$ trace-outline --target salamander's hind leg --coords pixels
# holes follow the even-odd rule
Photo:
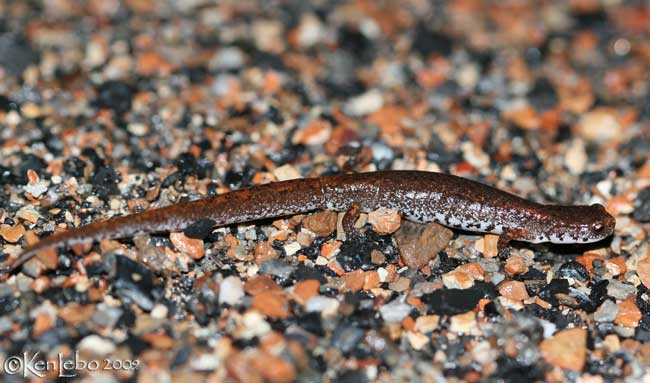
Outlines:
[[[516,240],[525,238],[526,231],[522,229],[507,229],[500,235],[497,244],[497,250],[499,258],[507,258],[510,254],[510,249],[509,245],[512,240]]]
[[[347,238],[356,237],[360,236],[359,231],[355,228],[355,224],[358,219],[360,215],[361,210],[360,203],[354,202],[347,210],[343,217],[342,222],[343,229]]]

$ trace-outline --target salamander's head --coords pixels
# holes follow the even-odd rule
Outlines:
[[[562,244],[583,243],[590,243],[599,241],[609,236],[613,233],[616,223],[615,218],[608,213],[602,205],[598,204],[594,204],[590,206],[554,206],[550,219],[551,224],[545,240],[554,243]]]

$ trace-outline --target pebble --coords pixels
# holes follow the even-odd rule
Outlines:
[[[515,301],[521,301],[529,299],[530,297],[527,291],[524,283],[519,281],[505,281],[499,285],[499,294],[502,296]]]
[[[294,382],[296,373],[293,365],[288,362],[284,359],[266,352],[258,352],[251,359],[251,365],[259,372],[266,382],[273,383],[289,383]]]
[[[110,354],[115,351],[116,347],[113,342],[98,335],[93,334],[85,337],[77,344],[77,348],[82,352],[92,355],[101,356],[105,356]]]
[[[583,138],[588,141],[602,143],[619,140],[622,136],[622,127],[616,115],[616,111],[612,108],[604,107],[597,107],[592,110],[587,112],[582,115],[577,125],[577,133]]]
[[[295,284],[293,291],[293,295],[295,300],[299,303],[304,305],[311,298],[319,294],[320,282],[314,279],[309,279],[305,280],[299,281]]]
[[[511,276],[516,275],[526,274],[529,270],[525,260],[521,257],[517,256],[510,256],[506,261],[504,268],[507,274]]]
[[[326,210],[326,211],[319,212],[309,216],[305,217],[302,221],[303,226],[314,233],[318,236],[323,237],[327,237],[331,235],[336,229],[337,221],[337,213],[335,212]]]
[[[219,304],[227,304],[233,306],[238,304],[241,302],[245,295],[242,281],[238,277],[234,276],[231,276],[224,278],[220,285],[219,292]]]
[[[42,218],[41,214],[31,205],[26,205],[21,208],[20,208],[16,214],[16,216],[25,220],[31,223],[37,223],[38,220]]]
[[[398,299],[396,299],[387,304],[380,307],[379,311],[381,315],[385,322],[390,323],[399,323],[412,311],[413,307],[405,302],[402,302]]]
[[[295,241],[287,244],[283,246],[283,250],[284,250],[287,256],[292,256],[299,252],[301,250],[301,246],[299,242]]]
[[[299,179],[303,176],[291,165],[287,164],[276,168],[273,172],[274,175],[278,181],[284,181],[294,179]]]
[[[635,302],[632,300],[628,299],[623,301],[618,304],[618,313],[614,322],[619,325],[630,328],[635,328],[639,325],[639,321],[642,319],[642,314]]]
[[[359,96],[352,98],[346,102],[343,108],[345,114],[355,117],[362,116],[377,111],[382,107],[384,102],[382,93],[380,91],[373,89]]]
[[[329,140],[332,133],[332,127],[329,121],[322,119],[314,119],[307,123],[304,127],[295,132],[292,138],[292,142],[297,144],[298,143],[308,146],[320,146],[325,144]]]
[[[272,247],[270,243],[266,242],[260,242],[255,245],[254,250],[254,254],[255,264],[259,265],[267,261],[273,259],[277,259],[278,255],[277,251]]]
[[[449,331],[459,334],[468,334],[476,329],[476,316],[473,311],[469,311],[462,314],[455,315],[450,318],[450,324]]]
[[[121,308],[108,305],[104,303],[99,303],[96,307],[92,317],[93,322],[100,326],[105,326],[109,328],[113,328],[123,313],[123,311]]]
[[[379,234],[383,235],[392,234],[400,228],[401,220],[401,215],[399,211],[391,209],[384,209],[386,210],[374,211],[368,213],[368,222],[372,227],[373,231],[377,232]]]
[[[289,300],[284,291],[273,291],[267,290],[262,292],[261,292],[253,297],[252,307],[264,315],[271,318],[285,319],[289,317]]]
[[[16,243],[22,238],[25,233],[25,228],[22,224],[18,224],[13,226],[4,226],[0,227],[0,236],[5,240],[10,243]]]
[[[260,274],[268,274],[282,279],[286,279],[290,277],[294,270],[294,267],[290,264],[286,262],[279,259],[272,259],[262,263],[260,266],[259,271]]]
[[[607,294],[610,296],[619,300],[624,300],[631,294],[635,294],[636,290],[635,286],[627,283],[625,283],[615,279],[611,279],[607,287]]]
[[[48,189],[47,184],[43,181],[41,180],[35,183],[30,183],[25,186],[25,192],[31,195],[36,198],[37,198],[44,194]]]
[[[474,284],[474,278],[470,275],[462,271],[454,270],[450,272],[446,273],[442,275],[442,281],[445,286],[450,289],[466,289],[472,287]]]
[[[339,303],[336,299],[318,295],[319,296],[314,296],[308,299],[305,305],[305,312],[319,312],[324,316],[328,316],[335,315],[339,307]]]
[[[406,277],[399,277],[394,281],[390,283],[389,284],[389,289],[398,292],[403,292],[409,289],[411,283],[411,279]]]
[[[438,328],[440,317],[437,315],[424,315],[418,317],[415,321],[414,330],[423,333],[429,333],[434,331]]]
[[[201,239],[197,239],[191,238],[182,233],[170,233],[170,239],[174,246],[181,252],[187,254],[195,260],[203,258],[205,254],[204,244]]]
[[[214,354],[210,353],[204,353],[194,356],[189,360],[190,368],[196,371],[212,371],[216,369],[220,364],[220,360],[218,356]]]
[[[167,318],[168,312],[168,307],[162,304],[156,304],[152,310],[150,314],[152,318],[159,319],[163,319]]]
[[[298,39],[298,44],[302,47],[308,47],[313,46],[322,41],[325,36],[325,28],[316,15],[309,13],[302,16],[296,31]]]
[[[432,293],[423,295],[421,299],[427,306],[431,313],[439,315],[453,315],[467,312],[474,309],[478,303],[480,299],[493,294],[493,292],[489,291],[483,286],[476,285],[467,289],[449,289],[445,288],[436,290]]]
[[[588,159],[587,156],[584,143],[581,139],[574,139],[571,143],[567,149],[564,158],[564,162],[567,168],[571,174],[576,175],[580,175],[585,171]]]
[[[492,234],[486,234],[475,243],[475,249],[480,252],[483,253],[484,257],[489,258],[495,258],[498,254],[498,250],[497,245],[499,236]]]
[[[579,281],[585,283],[590,281],[590,276],[588,270],[581,264],[575,261],[570,261],[563,264],[558,270],[555,275],[558,278],[571,278]]]
[[[601,305],[594,314],[594,320],[598,322],[613,322],[617,317],[619,309],[617,305],[611,300],[607,298]]]
[[[244,289],[247,294],[254,296],[266,291],[282,291],[282,287],[277,284],[270,275],[259,275],[258,275],[248,280],[244,285]]]
[[[430,341],[429,337],[421,333],[409,332],[407,334],[407,338],[412,348],[416,350],[421,350],[424,346],[430,342]]]
[[[638,261],[636,267],[636,271],[641,281],[646,288],[650,288],[650,255],[646,255]]]
[[[635,205],[633,215],[632,215],[635,220],[646,223],[650,221],[650,186],[641,190],[637,195],[635,199]]]
[[[542,341],[539,346],[542,356],[546,362],[553,366],[575,371],[581,371],[585,365],[587,346],[587,334],[585,330],[581,328],[573,328],[560,331],[551,337]]]
[[[115,256],[116,262],[116,270],[113,284],[115,294],[122,299],[136,304],[145,311],[150,312],[154,305],[152,293],[153,287],[153,278],[150,270],[145,267],[141,264],[137,263],[122,255]]]
[[[341,287],[354,292],[360,291],[363,287],[365,279],[365,272],[361,270],[354,270],[347,273],[341,277],[341,282],[343,283]]]
[[[251,339],[255,337],[261,337],[266,335],[270,333],[272,329],[268,322],[265,320],[264,316],[257,312],[253,311],[247,311],[242,317],[243,328],[238,334],[240,338],[247,339]]]
[[[214,56],[210,62],[210,66],[214,67],[215,69],[228,70],[233,70],[241,68],[244,65],[245,57],[242,51],[238,47],[227,46],[217,51]]]
[[[332,346],[344,353],[348,353],[358,346],[364,336],[364,331],[353,324],[341,322],[334,331],[331,342]]]
[[[415,269],[420,269],[428,264],[428,262],[436,257],[440,251],[447,247],[453,235],[452,231],[441,225],[433,223],[425,225],[417,224],[408,221],[404,221],[399,230],[395,233],[394,237],[400,250],[401,259],[409,267]]]

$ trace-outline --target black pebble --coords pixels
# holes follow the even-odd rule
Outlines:
[[[78,178],[82,178],[84,174],[84,171],[86,164],[83,160],[78,157],[71,157],[64,162],[63,167],[64,171],[69,175]]]
[[[591,287],[591,291],[589,295],[589,303],[581,303],[580,308],[584,310],[589,313],[595,312],[598,307],[604,302],[607,297],[607,287],[610,281],[606,280],[602,280],[597,282]]]
[[[427,304],[429,313],[440,315],[454,315],[467,312],[475,308],[480,299],[497,296],[493,286],[488,283],[479,283],[468,289],[439,289],[430,294],[426,294],[422,296],[422,301]]]
[[[11,110],[18,110],[19,108],[18,104],[6,96],[4,95],[0,95],[0,111],[7,112]]]
[[[97,96],[96,103],[97,107],[102,108],[111,109],[116,115],[120,116],[129,111],[131,108],[134,91],[131,86],[121,81],[110,80],[100,85],[97,91]]]
[[[21,154],[21,163],[14,172],[16,176],[16,182],[22,184],[27,183],[27,173],[30,169],[42,175],[41,171],[45,169],[47,166],[46,162],[42,159],[32,154]]]
[[[203,218],[189,225],[184,231],[184,235],[190,238],[199,239],[205,239],[212,231],[216,223],[215,221],[207,218]]]
[[[590,280],[589,273],[585,267],[579,263],[575,261],[570,261],[563,264],[559,269],[556,276],[560,278],[572,278],[581,282],[586,282]]]
[[[633,213],[633,218],[640,222],[650,222],[650,187],[643,189],[637,194],[635,205],[635,209]]]
[[[11,33],[0,34],[0,67],[4,67],[7,71],[9,73],[15,76],[20,76],[29,65],[36,63],[39,59],[39,52],[33,49],[25,37],[19,34]]]
[[[526,365],[521,363],[516,360],[503,356],[498,358],[497,363],[498,366],[495,372],[487,381],[511,382],[516,383],[526,383],[545,380],[544,372],[535,365]]]
[[[415,36],[412,44],[412,48],[425,58],[433,54],[447,56],[451,54],[453,46],[453,40],[448,36],[442,33],[430,30],[428,27],[421,23],[417,27],[415,31]]]
[[[348,370],[339,374],[336,378],[336,382],[341,383],[363,383],[369,381],[366,373],[361,370]]]
[[[116,295],[128,302],[132,302],[138,305],[144,310],[148,312],[153,308],[154,302],[154,298],[152,294],[153,287],[153,278],[151,272],[144,266],[121,255],[115,255],[116,269],[113,286]]]
[[[542,299],[554,305],[558,304],[555,295],[560,293],[564,294],[568,294],[569,290],[569,282],[565,279],[553,279],[551,282],[541,288],[537,295]]]
[[[334,331],[332,337],[332,347],[340,351],[345,354],[349,354],[359,343],[362,339],[365,332],[361,329],[355,326],[348,323],[340,323]]]
[[[367,38],[364,34],[355,29],[346,27],[339,30],[338,43],[340,49],[346,50],[357,57],[359,60],[367,62],[372,60],[375,54],[373,47],[372,41]]]
[[[195,157],[191,153],[185,152],[181,153],[175,163],[177,167],[179,172],[182,176],[195,175],[198,173],[198,163]]]
[[[14,175],[9,168],[0,165],[0,185],[11,184],[17,183],[17,179]]]
[[[301,264],[301,265],[297,266],[293,272],[291,277],[297,281],[306,280],[312,279],[317,280],[322,284],[327,283],[327,280],[320,271],[312,267],[307,266]]]
[[[320,313],[315,312],[311,312],[303,315],[297,322],[303,329],[309,332],[318,336],[323,336],[324,334]]]
[[[546,77],[538,78],[528,95],[528,98],[533,106],[539,111],[543,111],[555,107],[558,102],[558,96],[552,84]]]
[[[96,170],[95,174],[91,177],[90,182],[94,187],[95,193],[101,198],[105,200],[112,195],[118,194],[119,192],[117,185],[120,180],[120,178],[113,168],[109,166],[102,166]]]
[[[86,148],[81,151],[81,155],[86,158],[92,162],[95,168],[99,168],[105,165],[106,163],[104,160],[97,152],[94,148]]]

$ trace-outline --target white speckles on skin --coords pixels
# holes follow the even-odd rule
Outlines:
[[[463,228],[463,221],[457,217],[450,215],[447,220],[442,222],[444,223],[451,226]]]

